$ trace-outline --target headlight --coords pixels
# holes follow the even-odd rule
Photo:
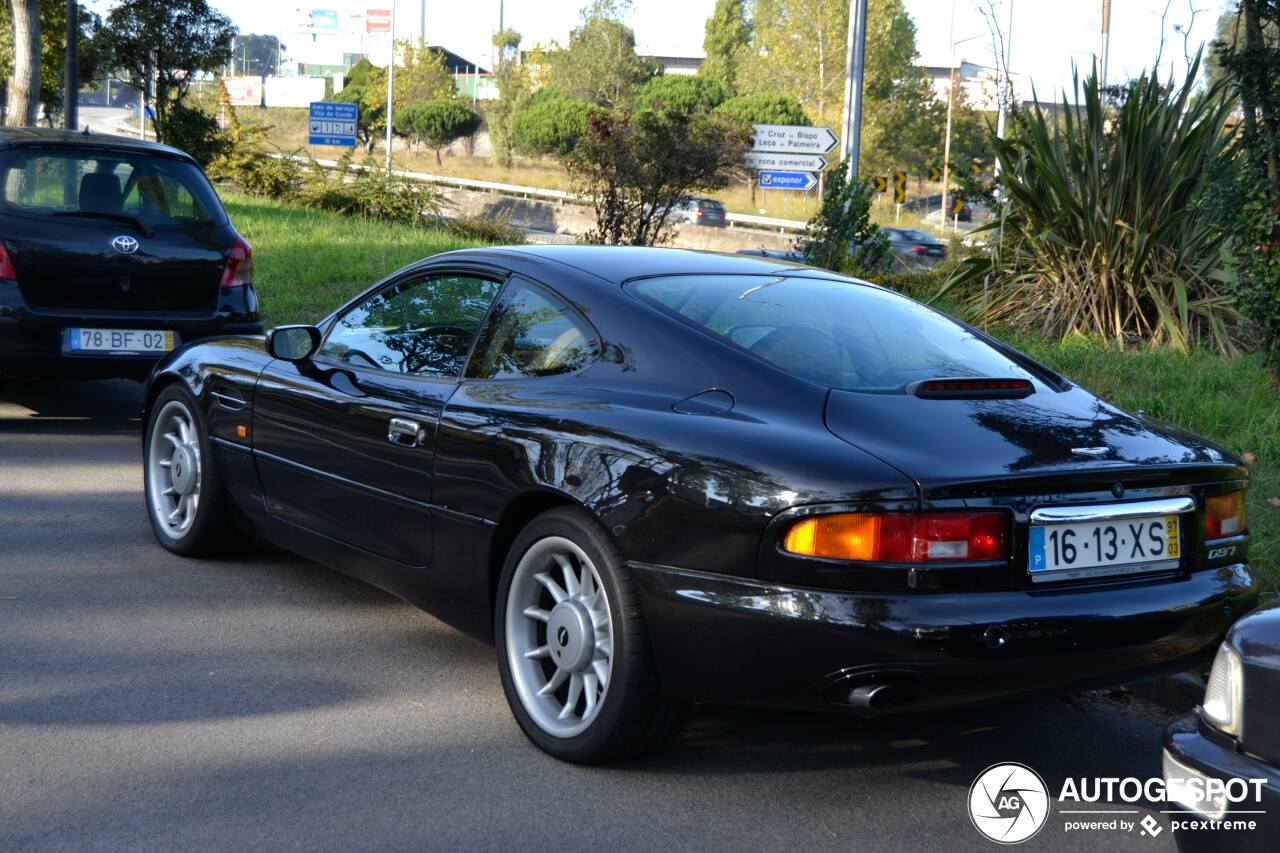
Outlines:
[[[1243,670],[1240,654],[1225,641],[1220,647],[1213,663],[1202,708],[1202,714],[1206,722],[1227,734],[1239,736],[1242,728]]]

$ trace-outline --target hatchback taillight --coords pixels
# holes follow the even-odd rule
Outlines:
[[[849,560],[883,562],[927,562],[1001,560],[1009,557],[1009,520],[1005,513],[997,511],[974,513],[845,513],[810,517],[794,524],[783,538],[783,550],[796,554]]]
[[[13,280],[17,278],[16,271],[13,265],[12,260],[2,237],[0,239],[0,279]]]
[[[1212,496],[1206,499],[1205,530],[1206,541],[1210,541],[1244,534],[1246,523],[1245,490]]]
[[[254,285],[252,250],[249,244],[241,237],[237,235],[233,244],[220,284],[221,290]]]

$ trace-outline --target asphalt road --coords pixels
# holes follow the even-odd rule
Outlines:
[[[521,736],[503,699],[491,650],[384,593],[265,546],[235,562],[191,561],[171,556],[155,543],[144,514],[140,459],[140,386],[129,382],[43,383],[10,380],[0,388],[0,850],[359,850],[386,849],[672,850],[995,850],[973,827],[967,812],[968,792],[979,772],[998,762],[1019,761],[1040,772],[1054,797],[1067,777],[1150,777],[1160,775],[1159,725],[1106,702],[1043,700],[1015,706],[868,724],[832,716],[701,707],[679,738],[661,754],[623,766],[584,769],[548,759]],[[1139,829],[1066,832],[1062,807],[1054,802],[1044,829],[1023,850],[1172,851],[1171,831],[1144,837]],[[1150,813],[1167,827],[1155,804],[1130,805],[1092,805],[1135,823]]]

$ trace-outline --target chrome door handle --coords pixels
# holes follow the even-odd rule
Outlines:
[[[400,418],[392,418],[389,424],[387,437],[390,442],[407,447],[412,447],[424,444],[426,440],[426,434],[418,422]]]

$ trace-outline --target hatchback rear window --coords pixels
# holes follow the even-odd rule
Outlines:
[[[126,151],[36,149],[8,151],[0,161],[0,200],[6,213],[41,218],[69,212],[123,215],[137,218],[156,231],[214,227],[228,224],[226,214],[202,171],[188,162]]]
[[[991,377],[1028,379],[1044,389],[1041,378],[971,330],[937,312],[891,292],[863,284],[820,279],[747,276],[677,276],[632,281],[626,289],[647,302],[789,373],[835,389],[896,394],[918,379]]]

